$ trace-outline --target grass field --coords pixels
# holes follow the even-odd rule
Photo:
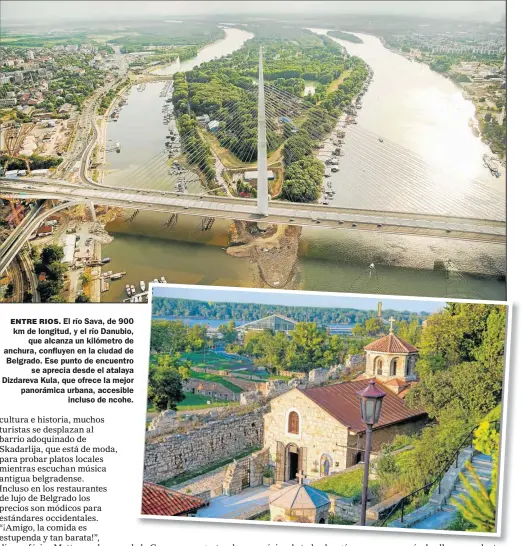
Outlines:
[[[219,407],[237,404],[237,402],[227,401],[223,400],[215,401],[210,398],[204,396],[199,394],[185,393],[185,399],[181,402],[177,404],[178,410],[183,411],[208,408]]]
[[[198,379],[215,382],[215,383],[219,383],[228,388],[235,393],[240,393],[244,390],[232,383],[227,380],[221,376],[212,374],[197,372],[191,370],[191,377]]]

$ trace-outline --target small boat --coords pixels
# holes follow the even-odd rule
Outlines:
[[[105,258],[104,257],[101,261],[102,264],[105,264],[110,262],[111,260],[111,258],[109,257]]]
[[[163,276],[160,278],[160,282],[163,283],[167,283],[167,281],[165,277]]]
[[[129,297],[131,296],[131,291],[130,286],[128,283],[125,288],[126,290],[126,292]]]
[[[144,281],[142,279],[140,282],[140,288],[142,292],[145,292],[146,288],[146,285]]]
[[[135,285],[131,285],[130,290],[131,290],[131,294],[134,295],[135,295],[136,291],[135,287],[133,286]]]
[[[154,278],[153,282],[158,283],[159,282],[158,278]]]

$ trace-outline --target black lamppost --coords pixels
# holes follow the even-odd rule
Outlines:
[[[378,423],[380,415],[383,400],[385,393],[377,387],[374,379],[371,379],[365,389],[358,393],[360,400],[361,419],[366,425],[366,442],[364,466],[363,487],[362,492],[360,525],[365,527],[366,523],[367,489],[368,491],[368,485],[372,427]]]

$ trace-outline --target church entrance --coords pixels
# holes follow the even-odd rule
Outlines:
[[[299,470],[299,452],[298,447],[294,444],[289,444],[287,447],[287,474],[286,478],[288,481],[297,479],[295,478]]]

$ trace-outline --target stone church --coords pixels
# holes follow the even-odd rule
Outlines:
[[[408,408],[401,395],[403,391],[415,378],[415,363],[418,353],[417,349],[394,335],[391,327],[389,335],[377,340],[366,347],[366,371],[362,378],[354,381],[305,389],[294,388],[271,401],[271,411],[264,416],[264,447],[269,449],[271,462],[275,467],[276,481],[294,480],[299,471],[311,479],[347,469],[364,459],[365,427],[360,418],[359,400],[358,393],[366,387],[371,377],[376,377],[381,388],[386,392],[379,421],[372,435],[372,450],[377,451],[382,443],[388,443],[398,434],[411,434],[417,432],[426,424],[427,414],[421,410]]]

